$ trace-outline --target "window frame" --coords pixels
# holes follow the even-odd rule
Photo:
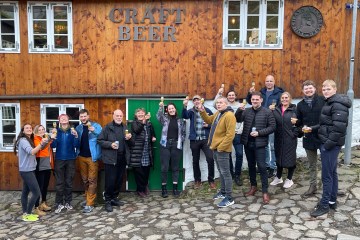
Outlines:
[[[28,18],[27,16],[28,24],[28,45],[29,53],[39,53],[62,54],[73,54],[73,23],[72,16],[73,12],[72,7],[72,2],[49,2],[29,1],[27,4],[27,8]],[[54,13],[54,7],[59,6],[67,6],[67,20],[66,18],[67,26],[67,34],[61,34],[68,37],[68,48],[55,48],[55,41],[54,39],[56,35],[62,35],[59,33],[55,33],[54,28],[55,24]],[[33,25],[34,18],[33,17],[33,7],[38,7],[38,6],[42,7],[46,6],[46,19],[45,17],[46,25],[46,33],[40,35],[46,35],[47,39],[46,48],[39,48],[35,47],[33,39],[35,35]],[[59,21],[60,19],[56,20]]]
[[[3,129],[3,113],[2,108],[5,107],[15,107],[15,140],[20,132],[21,128],[20,122],[21,120],[20,111],[20,103],[0,103],[0,126],[1,132]],[[13,152],[14,145],[3,147],[4,141],[3,137],[4,133],[3,131],[0,135],[0,152]]]
[[[273,0],[259,0],[260,4],[259,11],[259,42],[256,44],[248,44],[246,40],[247,40],[247,27],[248,13],[247,13],[249,1],[256,1],[254,0],[224,0],[223,5],[223,49],[254,49],[252,50],[261,49],[283,49],[283,40],[284,18],[284,0],[278,0],[279,4],[277,36],[279,42],[275,44],[266,44],[266,34],[268,29],[266,27],[267,16],[274,14],[267,14],[267,2]],[[240,36],[239,43],[229,44],[228,39],[229,31],[230,31],[228,22],[229,16],[233,15],[240,15],[240,30],[239,28]],[[240,2],[240,14],[229,14],[229,2]]]
[[[14,27],[15,33],[14,31],[15,39],[15,44],[14,48],[8,48],[2,47],[2,37],[0,37],[0,53],[20,53],[20,31],[19,12],[19,8],[18,1],[0,1],[0,6],[4,6],[13,5],[14,7]],[[2,32],[1,31],[1,25],[0,27],[0,35],[3,36]],[[1,20],[1,15],[0,18]]]

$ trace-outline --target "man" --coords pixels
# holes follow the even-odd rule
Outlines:
[[[337,163],[338,155],[342,146],[345,144],[345,139],[348,122],[349,109],[352,105],[351,101],[348,96],[344,95],[336,94],[337,89],[336,84],[333,80],[324,80],[322,87],[322,91],[325,98],[325,104],[322,108],[319,123],[318,125],[311,127],[304,127],[303,130],[309,131],[318,130],[318,134],[321,141],[320,151],[321,153],[322,173],[323,191],[322,197],[320,201],[313,212],[309,213],[313,217],[317,217],[325,214],[329,212],[329,208],[336,209],[337,204],[336,204],[338,188]]]
[[[55,159],[55,165],[54,170],[56,182],[56,191],[55,204],[56,206],[55,213],[59,213],[65,208],[72,211],[73,207],[71,204],[72,198],[72,189],[73,179],[75,174],[75,170],[76,148],[79,147],[79,140],[77,132],[70,127],[69,120],[69,116],[65,114],[61,114],[58,119],[59,119],[59,128],[51,130],[54,135],[56,132],[56,137],[51,144],[51,148],[56,148]]]
[[[200,114],[206,123],[212,125],[210,131],[208,143],[212,151],[213,149],[213,156],[220,174],[221,189],[212,199],[222,199],[222,201],[216,206],[221,207],[226,207],[235,203],[232,197],[232,179],[229,166],[229,155],[232,150],[232,143],[235,133],[234,128],[235,130],[236,121],[235,117],[229,106],[228,108],[228,102],[226,98],[221,96],[216,101],[216,107],[218,111],[213,115],[209,116],[205,110],[204,106],[200,103],[199,108]]]
[[[275,86],[275,81],[274,76],[270,75],[268,75],[265,79],[265,87],[260,90],[261,95],[263,100],[262,105],[264,107],[269,108],[272,110],[274,110],[276,106],[280,103],[280,99],[281,95],[284,91],[282,88]],[[269,171],[268,176],[270,177],[275,176],[276,162],[276,160],[274,148],[274,135],[273,133],[269,135],[269,143],[267,147],[266,148],[266,161],[267,167]],[[255,87],[254,86],[250,88],[247,98],[247,102],[251,103],[251,94],[255,91]]]
[[[317,95],[316,90],[315,84],[312,80],[307,80],[302,84],[302,89],[304,97],[297,105],[297,113],[296,113],[298,121],[296,124],[299,126],[314,126],[320,123],[319,121],[321,110],[325,102],[323,97]],[[303,197],[308,197],[316,193],[317,189],[317,151],[320,147],[321,143],[316,130],[312,131],[314,132],[306,133],[303,139],[303,146],[306,152],[307,157],[309,162],[310,184],[309,188],[303,195]]]
[[[113,206],[120,206],[124,204],[118,200],[118,196],[121,189],[122,183],[122,179],[125,172],[127,162],[130,160],[130,153],[128,145],[128,141],[131,137],[130,133],[125,134],[126,126],[122,123],[123,119],[123,112],[118,109],[113,112],[113,121],[107,124],[102,130],[97,140],[100,145],[102,149],[102,159],[104,163],[105,177],[105,190],[104,194],[105,200],[105,209],[108,213],[113,211]]]
[[[266,169],[265,154],[265,148],[268,144],[268,138],[269,134],[273,133],[275,129],[275,120],[271,110],[262,106],[263,99],[261,92],[252,92],[251,101],[252,107],[245,109],[245,105],[241,103],[241,105],[235,114],[237,122],[243,122],[243,132],[241,138],[241,142],[243,143],[248,162],[249,172],[251,187],[249,191],[244,195],[249,196],[254,196],[257,190],[256,171],[256,164],[259,169],[262,183],[263,203],[268,204],[270,200],[270,197],[268,193],[268,173]]]
[[[98,173],[98,164],[97,160],[101,158],[101,147],[97,142],[97,138],[101,132],[102,128],[98,123],[89,120],[90,116],[87,109],[81,109],[79,112],[79,118],[82,123],[75,128],[79,136],[80,142],[80,146],[77,150],[78,160],[80,171],[81,176],[85,187],[85,202],[84,206],[83,213],[89,213],[93,210],[96,197],[96,193]]]
[[[190,147],[192,152],[193,160],[193,170],[195,183],[194,184],[194,189],[200,188],[201,184],[201,173],[199,164],[200,160],[200,149],[204,152],[206,159],[208,167],[208,180],[210,189],[215,190],[216,186],[214,182],[214,164],[213,153],[207,144],[210,130],[210,125],[204,122],[200,115],[200,112],[196,109],[198,109],[201,103],[201,98],[199,95],[195,95],[192,99],[194,107],[188,110],[187,111],[188,99],[183,100],[183,107],[182,116],[185,119],[190,119],[190,134],[189,132]],[[210,115],[212,115],[211,110],[205,107],[205,111]]]

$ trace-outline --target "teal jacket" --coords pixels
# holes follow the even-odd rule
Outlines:
[[[102,129],[101,125],[95,122],[88,121],[92,124],[91,125],[96,129],[93,131],[89,131],[89,146],[92,158],[92,161],[95,162],[101,158],[101,148],[99,144],[97,143],[97,139],[102,130]],[[79,136],[79,140],[81,141],[81,139],[83,131],[83,124],[79,124],[76,128],[76,130]],[[76,154],[79,155],[80,151],[80,150],[81,149],[77,148]]]

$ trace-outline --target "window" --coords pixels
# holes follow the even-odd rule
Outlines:
[[[6,2],[0,1],[0,23],[1,21],[0,28],[0,53],[6,52],[11,53],[20,53],[20,48],[19,25],[19,21],[18,2]]]
[[[49,53],[72,53],[72,7],[71,3],[64,3],[58,2],[54,3],[28,2],[28,8],[29,52],[32,53],[40,53],[44,52]]]
[[[14,141],[20,131],[20,107],[19,103],[0,103],[0,121],[1,119],[0,126],[1,130],[0,139],[0,150],[5,151],[13,151]]]
[[[284,0],[224,0],[224,10],[223,27],[224,31],[223,36],[223,49],[229,49],[245,48],[250,49],[263,49],[270,48],[281,49],[283,42]]]
[[[85,105],[81,104],[42,104],[40,105],[41,113],[40,111],[41,117],[41,123],[46,129],[49,133],[52,129],[55,122],[58,127],[58,116],[61,114],[65,114],[69,115],[70,119],[70,124],[72,127],[76,127],[80,123],[79,118],[79,110],[83,109]]]

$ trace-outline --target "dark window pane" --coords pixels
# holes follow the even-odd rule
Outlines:
[[[240,2],[238,1],[234,2],[230,1],[229,4],[229,14],[240,14]]]
[[[239,38],[240,38],[239,36],[240,32],[238,31],[229,31],[228,34],[228,44],[239,44]]]
[[[54,19],[67,19],[67,7],[65,6],[54,6]]]
[[[15,25],[13,20],[2,20],[1,23],[1,33],[15,33],[15,28],[14,24]]]
[[[74,120],[79,121],[79,110],[81,110],[77,107],[67,107],[66,109],[66,113],[70,118],[70,120]]]
[[[2,42],[2,46],[0,47],[5,48],[15,48],[15,35],[3,35],[5,36],[1,36]]]
[[[68,21],[55,21],[54,24],[54,33],[57,34],[66,34],[68,33],[67,22]]]
[[[257,30],[253,30],[251,31],[247,31],[247,44],[258,44],[259,40],[259,31]]]
[[[34,34],[46,34],[47,32],[47,25],[46,21],[33,21],[33,30]]]
[[[276,16],[267,16],[267,19],[266,28],[278,28],[278,17]]]
[[[16,138],[16,134],[3,134],[3,147],[13,147],[15,136]]]
[[[46,115],[45,113],[46,117],[46,120],[52,120],[57,121],[59,114],[59,108],[57,107],[46,107],[45,109]]]
[[[1,19],[14,19],[14,6],[0,6],[0,15]]]
[[[66,48],[67,50],[68,46],[68,37],[66,36],[55,36],[55,48]]]
[[[249,1],[248,4],[248,14],[259,14],[260,4],[260,2],[258,1]]]
[[[46,6],[33,6],[33,19],[46,19]]]
[[[259,28],[259,16],[248,16],[248,21],[247,25],[248,25],[247,27],[248,29]]]
[[[15,133],[16,127],[15,128],[16,124],[16,121],[14,120],[3,120],[2,123],[2,132],[5,133]]]
[[[47,48],[47,36],[45,35],[34,35],[34,47],[37,48]]]
[[[235,16],[229,16],[228,19],[228,29],[240,29],[240,18]]]
[[[15,111],[15,107],[9,106],[5,106],[3,107],[2,108],[2,118],[5,119],[15,119],[16,117]]]
[[[279,12],[279,1],[268,1],[267,4],[267,14],[278,14]]]

